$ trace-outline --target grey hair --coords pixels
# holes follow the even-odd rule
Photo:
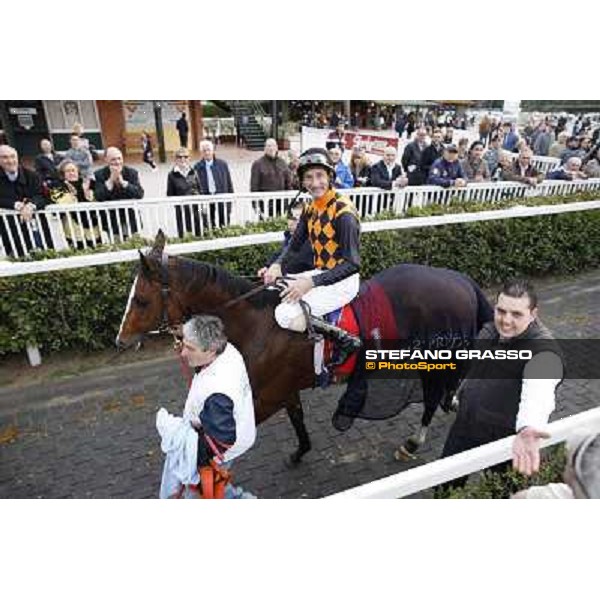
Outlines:
[[[204,351],[213,350],[218,354],[223,352],[227,344],[227,339],[224,328],[224,324],[220,318],[210,315],[195,315],[186,322],[183,326],[183,332],[184,338],[192,342]]]
[[[572,466],[578,483],[584,492],[587,498],[600,499],[600,433],[596,431],[592,433],[588,430],[575,435],[567,441],[568,459]]]

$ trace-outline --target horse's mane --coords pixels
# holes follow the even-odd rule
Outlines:
[[[204,284],[214,284],[230,294],[233,299],[242,295],[255,288],[255,284],[244,278],[230,273],[222,267],[203,262],[181,257],[177,257],[177,263],[180,274],[188,281],[198,281]],[[263,290],[247,298],[246,301],[256,308],[263,309],[275,306],[279,303],[279,294],[274,291]]]

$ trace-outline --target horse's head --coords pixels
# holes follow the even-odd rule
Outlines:
[[[182,315],[180,304],[176,300],[176,294],[170,289],[169,264],[169,256],[164,254],[165,238],[163,232],[159,230],[152,248],[146,255],[140,252],[140,265],[132,286],[124,313],[119,332],[116,338],[116,344],[119,349],[125,349],[141,341],[146,333],[153,331],[167,331],[181,321]]]

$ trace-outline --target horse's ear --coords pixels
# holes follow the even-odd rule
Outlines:
[[[152,274],[152,268],[146,256],[139,250],[138,250],[140,257],[140,261],[142,273],[146,278],[150,278]]]
[[[155,254],[162,255],[165,246],[166,240],[163,230],[159,229],[154,242],[152,249],[152,253]]]

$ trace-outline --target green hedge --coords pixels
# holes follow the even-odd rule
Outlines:
[[[514,275],[529,276],[562,275],[598,267],[600,263],[600,210],[552,215],[369,233],[362,236],[362,276],[366,278],[389,266],[403,262],[411,262],[451,268],[468,274],[482,285],[492,285]],[[113,346],[136,265],[126,263],[0,279],[0,354],[19,352],[28,344],[37,344],[47,353],[69,348],[96,349]],[[224,267],[239,274],[252,275],[277,248],[277,243],[205,252],[192,256]],[[443,213],[501,209],[517,204],[537,205],[591,200],[597,197],[594,192],[561,197],[509,200],[494,204],[460,203],[410,211],[406,218]],[[255,225],[227,228],[214,233],[213,238],[284,229],[284,220]],[[117,248],[141,247],[146,243],[138,238]],[[61,252],[59,256],[105,251],[107,247],[94,250]],[[35,254],[30,260],[56,256],[55,251]],[[382,214],[377,218],[390,218]]]
[[[435,497],[439,499],[506,499],[516,492],[532,486],[541,486],[550,483],[562,482],[566,458],[566,449],[564,443],[542,451],[542,459],[539,472],[533,476],[527,477],[516,472],[511,469],[503,473],[496,473],[489,471],[484,471],[478,479],[471,481],[463,488],[452,488],[444,492],[437,491]]]

